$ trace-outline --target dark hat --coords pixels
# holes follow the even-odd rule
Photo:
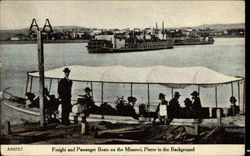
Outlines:
[[[63,71],[63,72],[68,73],[70,73],[70,69],[69,68],[65,68]]]
[[[35,94],[28,92],[25,94],[28,98],[29,99],[33,100],[35,98]]]
[[[179,94],[179,92],[175,92],[174,95],[174,97],[178,97],[182,95]]]
[[[165,98],[165,95],[163,93],[159,93],[159,99]]]
[[[136,102],[137,100],[135,97],[131,96],[129,97],[128,98],[128,102]]]
[[[187,97],[184,101],[184,103],[188,103],[193,102],[188,98]]]
[[[93,91],[88,87],[87,87],[84,89],[86,93],[87,92]]]
[[[196,91],[194,91],[194,92],[189,95],[195,96],[198,96],[200,94]]]
[[[232,102],[236,102],[237,101],[235,97],[233,96],[231,96],[229,101]]]

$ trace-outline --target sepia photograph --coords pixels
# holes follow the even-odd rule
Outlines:
[[[219,155],[245,155],[245,101],[246,97],[245,76],[245,2],[240,0],[216,1],[87,1],[0,1],[0,64],[1,134],[0,138],[1,148],[1,155],[81,155],[153,155],[205,155],[209,153]]]

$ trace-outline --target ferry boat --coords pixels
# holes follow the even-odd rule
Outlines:
[[[233,124],[244,127],[244,111],[245,107],[244,100],[245,93],[239,93],[242,87],[239,83],[244,84],[244,77],[233,77],[221,74],[205,67],[190,67],[182,68],[162,66],[140,67],[109,66],[105,67],[93,67],[74,65],[69,67],[71,71],[70,79],[73,81],[86,83],[87,82],[90,84],[90,88],[94,88],[92,82],[97,83],[101,83],[101,101],[95,101],[95,96],[93,96],[96,105],[99,106],[107,101],[114,109],[117,104],[104,100],[104,83],[125,84],[130,84],[131,86],[130,95],[133,96],[133,89],[138,84],[147,86],[147,91],[146,96],[148,96],[148,101],[140,101],[140,103],[144,103],[146,106],[147,114],[142,114],[139,112],[137,120],[131,116],[118,114],[92,113],[85,119],[89,122],[94,121],[106,121],[114,123],[134,123],[147,124],[152,122],[153,117],[152,114],[156,111],[151,107],[157,104],[150,101],[150,86],[155,85],[162,85],[172,89],[172,98],[173,96],[173,89],[184,88],[193,85],[198,86],[198,92],[200,92],[199,87],[215,87],[215,107],[202,107],[202,114],[200,124],[217,124],[217,118],[216,120],[218,109],[221,114],[222,123],[227,124]],[[231,84],[238,83],[238,98],[241,115],[231,116],[227,113],[229,108],[223,108],[218,106],[217,98],[217,86],[222,85]],[[6,90],[3,91],[2,103],[12,109],[22,114],[22,118],[27,117],[27,121],[39,121],[40,111],[39,113],[39,108],[28,108],[23,106],[25,105],[17,101],[18,97],[17,97]],[[52,80],[58,80],[64,77],[62,70],[66,67],[59,68],[53,69],[45,72],[45,79],[50,81],[49,91],[52,84]],[[74,105],[70,114],[70,118],[71,122],[83,121],[84,113],[79,112],[78,105]],[[188,124],[195,124],[197,119],[179,116],[174,118],[174,120],[169,124],[181,124],[179,125]],[[26,88],[26,92],[31,92],[32,86],[32,82],[35,78],[39,78],[39,72],[28,72]],[[56,115],[60,119],[61,117],[60,110]],[[136,103],[134,107],[139,107]],[[238,117],[240,121],[237,120]]]

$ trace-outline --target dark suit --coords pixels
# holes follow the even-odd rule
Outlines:
[[[193,100],[192,106],[191,106],[194,112],[193,111],[194,115],[194,118],[200,118],[201,114],[201,107],[202,109],[200,98],[199,97],[195,97],[194,102]]]
[[[174,98],[172,99],[171,99],[169,103],[169,107],[168,112],[169,110],[168,114],[170,119],[173,119],[174,117],[178,117],[180,112],[179,113],[180,109],[180,105],[178,101],[178,99]]]
[[[73,82],[72,81],[67,79],[68,78],[64,78],[60,80],[58,85],[58,89],[59,99],[61,99],[62,105],[62,115],[61,113],[62,119],[62,123],[66,123],[65,124],[69,123],[69,114],[71,111],[71,90]]]

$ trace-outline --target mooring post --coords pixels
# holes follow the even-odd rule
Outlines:
[[[221,110],[219,109],[216,110],[217,121],[219,126],[221,126]]]
[[[199,124],[195,124],[194,127],[195,135],[199,135]]]
[[[44,101],[44,58],[43,45],[41,33],[39,30],[37,33],[37,40],[38,56],[38,60],[39,76],[39,98],[40,114],[40,127],[43,128],[45,127],[45,118]]]
[[[10,121],[6,121],[5,124],[6,135],[7,135],[11,134]]]

